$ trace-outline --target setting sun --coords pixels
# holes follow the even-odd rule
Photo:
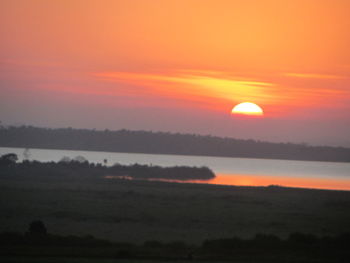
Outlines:
[[[263,111],[261,107],[253,103],[249,102],[244,102],[237,105],[232,109],[231,113],[234,114],[239,114],[257,116],[263,116]]]
[[[5,248],[0,257],[12,262],[57,262],[64,256],[66,261],[109,262],[127,258],[135,263],[188,262],[202,261],[209,263],[222,261],[261,262],[345,262],[350,256],[350,22],[350,0],[26,0],[0,0],[0,197],[0,248]]]

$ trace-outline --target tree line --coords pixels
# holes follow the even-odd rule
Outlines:
[[[244,239],[236,237],[220,239],[208,239],[197,245],[189,244],[184,241],[177,241],[165,242],[154,240],[150,240],[140,244],[135,244],[123,242],[114,242],[96,238],[90,235],[80,236],[65,236],[48,233],[45,224],[40,220],[35,220],[30,223],[28,231],[23,234],[14,232],[0,232],[0,248],[2,248],[1,256],[14,255],[19,256],[48,256],[53,257],[64,256],[106,258],[105,257],[139,259],[158,259],[217,260],[237,260],[241,262],[348,262],[350,254],[350,233],[345,233],[335,236],[317,236],[312,234],[296,232],[290,234],[287,238],[283,239],[275,235],[260,233],[249,239]],[[72,250],[63,249],[67,247],[75,249]],[[19,247],[22,249],[10,249]]]
[[[54,176],[58,177],[71,176],[82,176],[85,178],[91,177],[98,178],[103,178],[107,176],[134,179],[157,179],[180,180],[207,180],[215,178],[215,174],[207,167],[195,167],[181,166],[165,167],[135,164],[131,165],[127,165],[115,164],[111,166],[107,166],[100,164],[90,163],[81,156],[73,159],[62,158],[62,160],[58,162],[44,162],[24,160],[25,161],[19,163],[17,162],[18,158],[16,154],[11,153],[0,156],[0,176],[26,176],[24,177],[39,176],[50,177]]]
[[[107,130],[97,130],[64,128],[56,129],[27,126],[21,126],[17,127],[13,126],[5,127],[0,127],[0,146],[5,147],[39,148],[48,149],[54,149],[119,152],[162,154],[195,155],[204,156],[235,157],[281,159],[300,160],[323,161],[350,162],[350,148],[323,146],[311,146],[304,144],[282,143],[275,143],[252,140],[245,140],[212,136],[205,136],[193,134],[185,134],[161,132],[142,131],[120,130],[115,131]]]

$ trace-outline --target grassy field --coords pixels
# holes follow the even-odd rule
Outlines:
[[[180,240],[190,244],[199,244],[206,239],[228,238],[235,236],[246,238],[252,237],[257,233],[268,233],[284,237],[295,231],[320,235],[334,235],[345,232],[350,232],[350,192],[283,188],[275,187],[240,187],[170,183],[108,179],[90,179],[83,176],[72,178],[4,177],[0,179],[0,232],[5,231],[26,232],[30,222],[34,220],[42,220],[50,233],[62,235],[92,235],[96,237],[116,241],[142,243],[147,240],[157,240],[165,242]]]

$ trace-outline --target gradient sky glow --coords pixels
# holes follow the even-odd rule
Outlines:
[[[185,132],[273,141],[294,142],[304,142],[312,144],[350,146],[350,15],[350,1],[340,0],[214,0],[93,0],[0,0],[0,120],[5,124],[27,124],[49,127],[65,127],[109,129],[138,129],[160,131]],[[265,116],[261,119],[237,118],[230,114],[232,106],[245,101],[254,102],[263,108]]]

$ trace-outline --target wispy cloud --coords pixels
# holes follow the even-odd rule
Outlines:
[[[152,92],[156,95],[161,96],[168,96],[176,98],[182,98],[188,100],[198,100],[210,102],[214,99],[218,100],[218,103],[225,101],[230,103],[240,101],[252,101],[261,102],[270,98],[272,94],[268,94],[267,89],[275,84],[266,82],[239,78],[235,79],[227,75],[223,72],[214,71],[182,70],[163,73],[146,73],[124,72],[106,72],[96,73],[93,75],[102,80],[120,82],[118,83],[136,84],[143,88],[143,92]]]
[[[323,74],[305,73],[286,73],[285,76],[299,78],[316,79],[344,79],[346,78],[345,76],[335,75],[327,74]]]

